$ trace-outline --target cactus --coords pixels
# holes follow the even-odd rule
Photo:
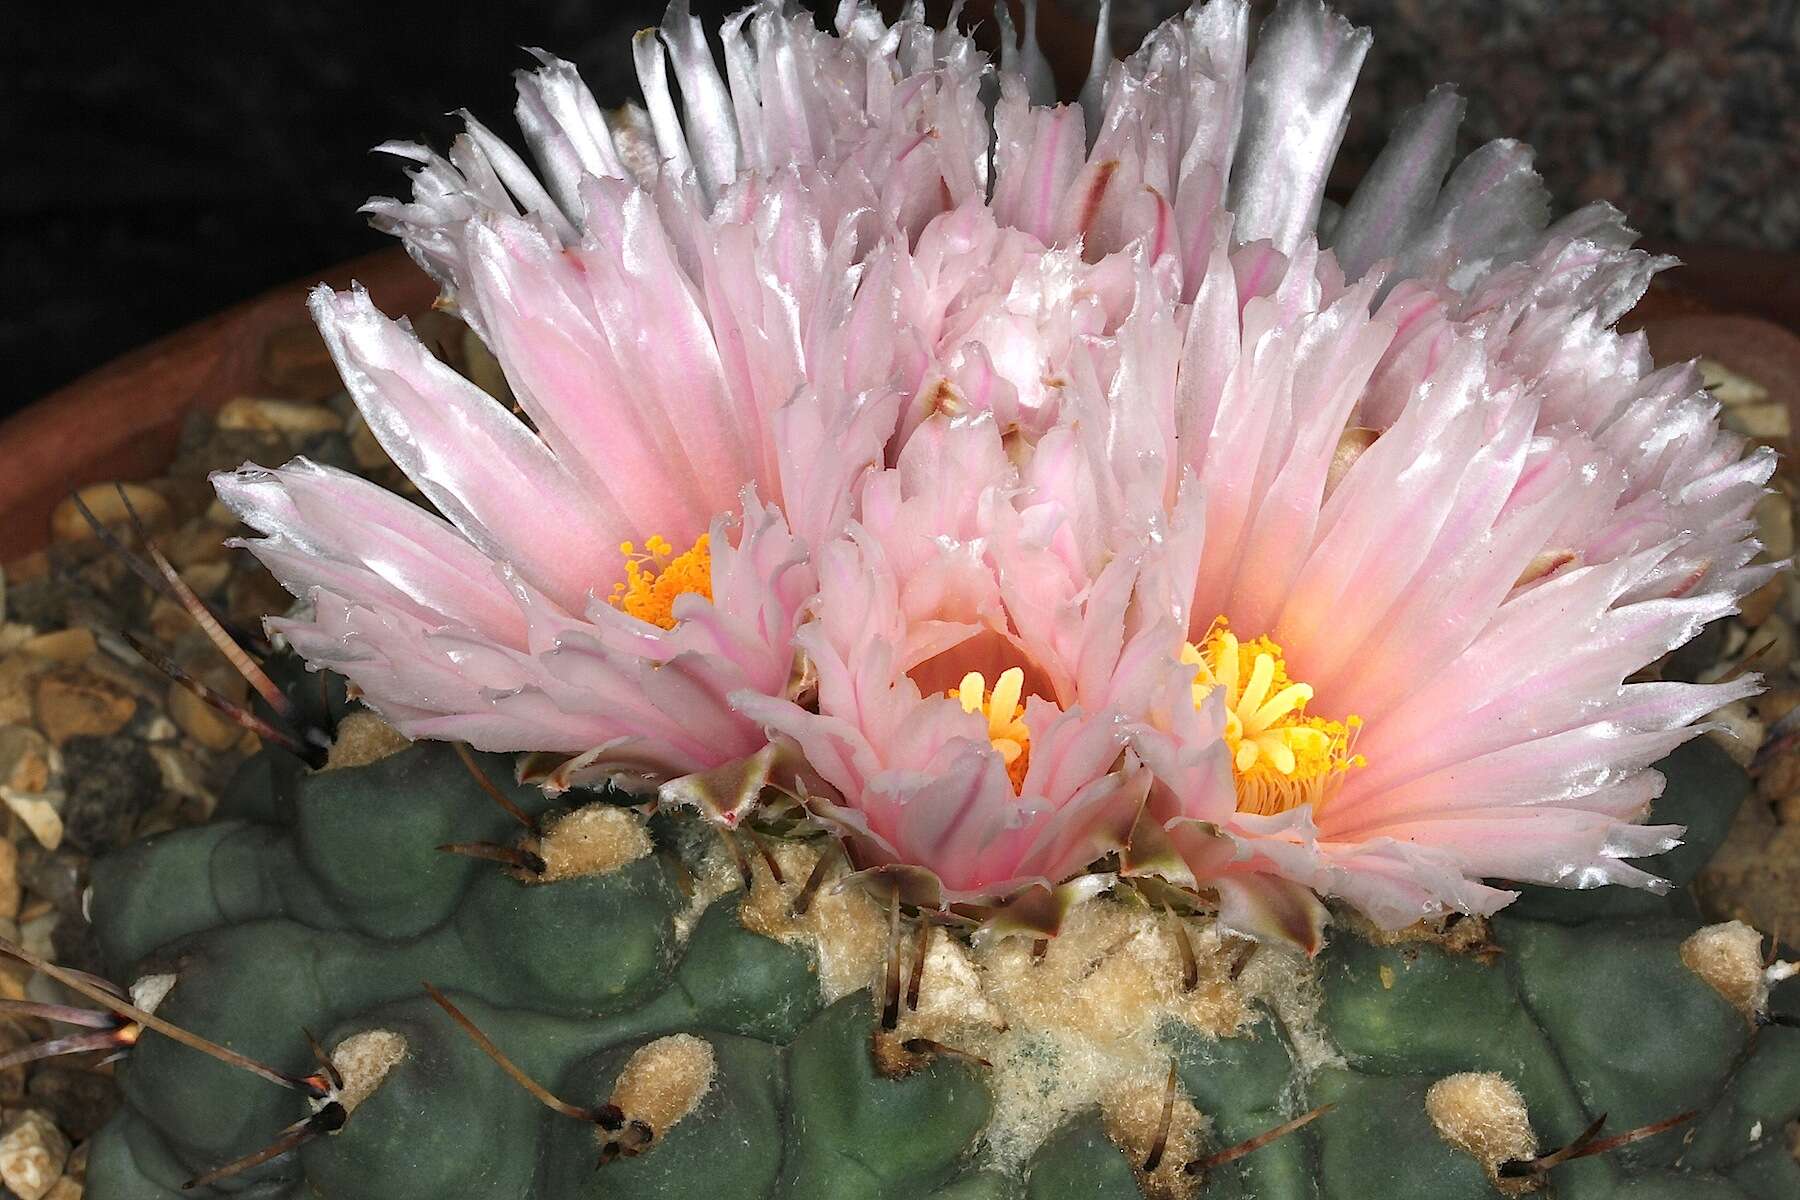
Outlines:
[[[1532,892],[1501,916],[1384,936],[1343,922],[1316,961],[1222,935],[1202,912],[1178,916],[1127,880],[1077,905],[1051,943],[929,926],[844,881],[830,846],[769,832],[725,835],[688,812],[638,813],[621,794],[570,793],[555,801],[512,780],[509,761],[431,742],[406,746],[365,713],[344,719],[324,770],[272,749],[246,763],[210,824],[142,842],[98,863],[89,908],[108,972],[158,1017],[296,1077],[315,1069],[309,1029],[340,1071],[312,1099],[140,1029],[119,1071],[127,1105],[92,1145],[88,1185],[95,1200],[161,1200],[181,1194],[355,1197],[747,1197],[1016,1198],[1187,1196],[1334,1200],[1381,1195],[1447,1200],[1552,1188],[1564,1198],[1791,1198],[1800,1182],[1789,1141],[1800,1110],[1800,998],[1791,984],[1770,997],[1758,939],[1740,926],[1703,929],[1686,894]],[[1689,822],[1693,840],[1655,865],[1681,884],[1693,875],[1747,789],[1742,773],[1708,741],[1675,752],[1657,818]],[[1604,1113],[1607,1136],[1693,1111],[1691,1121],[1613,1150],[1550,1165]],[[185,1194],[183,1183],[268,1145],[285,1129],[291,1151]],[[515,1084],[467,1030],[476,1030],[561,1112]]]

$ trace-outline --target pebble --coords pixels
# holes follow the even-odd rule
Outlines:
[[[205,748],[217,752],[222,752],[236,743],[242,735],[242,728],[227,718],[180,683],[170,681],[166,702],[169,716],[181,730]]]
[[[38,727],[54,744],[61,745],[73,737],[110,735],[123,728],[137,712],[137,701],[110,682],[86,671],[65,668],[46,674],[37,680],[33,695],[33,709]]]
[[[144,723],[140,732],[142,740],[152,743],[170,742],[179,736],[180,730],[168,716],[162,713],[157,713]]]
[[[39,793],[48,788],[52,777],[54,752],[48,741],[36,730],[28,726],[15,724],[0,727],[0,786],[24,793]]]
[[[1705,720],[1720,727],[1711,729],[1704,735],[1712,739],[1740,766],[1748,767],[1762,744],[1766,727],[1751,714],[1748,704],[1740,700],[1713,711]]]
[[[26,1086],[26,1068],[24,1064],[0,1070],[0,1104],[10,1108],[18,1106],[25,1096]],[[32,1033],[15,1020],[0,1020],[0,1052],[11,1053],[30,1045],[36,1040]]]
[[[1782,402],[1757,404],[1747,404],[1731,410],[1726,419],[1727,424],[1736,430],[1752,437],[1770,441],[1785,441],[1791,434],[1789,412],[1786,404]]]
[[[19,645],[18,651],[47,662],[62,664],[78,664],[87,660],[96,652],[97,644],[92,632],[84,626],[53,631],[37,635]]]
[[[1752,669],[1767,674],[1781,673],[1795,658],[1796,636],[1793,624],[1781,615],[1771,615],[1756,630],[1753,645],[1754,661],[1749,664]]]
[[[15,960],[0,963],[0,998],[11,1000],[22,1000],[27,997],[29,981],[37,976],[34,970]],[[0,932],[10,940],[17,941],[17,929],[6,922],[0,922]]]
[[[1774,802],[1789,795],[1800,794],[1800,750],[1777,755],[1764,764],[1756,780],[1758,794],[1769,801]]]
[[[27,845],[20,850],[20,879],[27,893],[37,901],[44,901],[60,909],[71,910],[78,908],[83,884],[83,865],[79,856],[47,852]]]
[[[11,586],[44,579],[49,573],[49,557],[45,550],[37,550],[21,558],[16,559],[6,565],[10,605]],[[16,614],[9,609],[9,619],[18,619]]]
[[[75,738],[63,747],[68,794],[62,812],[67,840],[78,849],[97,854],[128,842],[139,818],[153,808],[162,795],[161,773],[147,745],[129,736]]]
[[[55,957],[53,939],[55,927],[61,915],[51,906],[39,901],[32,906],[42,910],[38,914],[20,922],[19,929],[19,943],[30,952],[42,958],[51,959]]]
[[[1783,572],[1775,576],[1762,586],[1744,597],[1740,604],[1740,617],[1744,624],[1753,629],[1759,627],[1775,612],[1785,596],[1788,584],[1787,573]]]
[[[231,574],[230,563],[223,561],[198,563],[182,571],[182,577],[192,590],[203,596],[216,595],[225,585]]]
[[[114,641],[111,653],[107,644],[102,642],[102,652],[84,666],[85,670],[122,694],[132,696],[142,704],[147,702],[153,705],[159,701],[166,681],[160,672],[147,670],[137,653],[121,642]]]
[[[342,425],[338,415],[325,405],[276,399],[241,396],[228,401],[217,413],[217,427],[221,429],[275,432],[297,437],[342,430]]]
[[[168,501],[157,491],[144,484],[124,483],[123,491],[145,526],[153,532],[167,528],[172,522],[173,513]],[[114,483],[99,483],[79,490],[78,495],[101,523],[109,527],[129,524],[129,512]],[[51,514],[52,538],[59,542],[74,542],[92,539],[94,534],[71,497],[58,504]]]
[[[164,597],[159,597],[153,602],[147,621],[148,628],[161,646],[171,645],[196,628],[194,620],[184,607]],[[184,579],[192,573],[191,569],[183,573]]]
[[[1800,705],[1800,688],[1772,686],[1757,699],[1757,715],[1766,723],[1772,725],[1780,720]]]
[[[174,566],[184,571],[200,564],[217,561],[226,557],[226,548],[218,530],[202,522],[192,522],[162,542],[162,548]]]
[[[56,850],[62,843],[64,832],[63,820],[56,804],[48,795],[26,795],[14,793],[10,789],[0,788],[0,799],[27,827],[39,844],[50,850]]]
[[[195,804],[180,806],[185,810],[191,808],[201,813],[201,819],[210,815],[217,802],[216,794],[203,782],[203,771],[192,757],[174,745],[151,745],[148,751],[157,764],[165,791],[175,797],[191,800]]]
[[[1754,513],[1764,552],[1770,560],[1784,560],[1793,556],[1795,544],[1793,504],[1784,494],[1773,492],[1762,497],[1755,507]]]
[[[1764,404],[1769,398],[1768,389],[1755,380],[1739,374],[1717,360],[1702,355],[1697,364],[1705,386],[1715,400],[1728,409]]]
[[[14,1118],[0,1135],[0,1180],[21,1200],[43,1200],[63,1173],[71,1150],[70,1142],[45,1113],[35,1109],[26,1109]]]
[[[0,920],[15,921],[19,914],[22,898],[22,889],[19,878],[19,855],[17,845],[9,839],[0,839]]]
[[[0,724],[24,723],[31,721],[32,705],[29,686],[31,680],[38,672],[40,665],[18,655],[9,655],[0,659]]]
[[[116,1093],[107,1077],[88,1070],[52,1065],[38,1066],[33,1073],[27,1089],[27,1096],[33,1104],[52,1115],[59,1127],[71,1140],[82,1141],[98,1131],[117,1106]]]

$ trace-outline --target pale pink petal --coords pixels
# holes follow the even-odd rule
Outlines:
[[[432,356],[411,334],[376,311],[365,292],[335,293],[322,286],[311,295],[312,312],[352,395],[384,449],[446,517],[488,556],[511,561],[539,587],[567,607],[579,610],[589,589],[610,585],[618,571],[617,545],[629,532],[605,525],[605,515],[540,440],[501,405]]]
[[[265,537],[242,542],[298,596],[314,585],[384,604],[429,623],[462,626],[500,644],[524,648],[524,621],[488,558],[443,520],[350,473],[299,459],[273,471],[247,465],[234,472],[217,472],[210,478],[219,496],[239,518]]]
[[[1233,168],[1228,206],[1236,215],[1236,236],[1241,240],[1269,239],[1277,249],[1287,253],[1314,230],[1327,176],[1347,122],[1348,99],[1371,39],[1368,30],[1359,30],[1316,0],[1295,0],[1280,6],[1264,25],[1245,82],[1243,130]]]

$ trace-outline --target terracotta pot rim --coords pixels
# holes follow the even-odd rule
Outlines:
[[[266,390],[260,383],[264,345],[270,333],[305,322],[304,297],[319,281],[341,289],[360,281],[384,310],[398,315],[428,307],[437,287],[395,246],[289,282],[123,355],[40,399],[0,423],[0,564],[37,550],[49,540],[48,514],[69,491],[96,482],[158,475],[173,457],[184,419],[190,411],[216,409],[234,396]]]

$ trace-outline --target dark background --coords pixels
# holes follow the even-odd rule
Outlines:
[[[405,188],[397,162],[367,151],[382,139],[425,137],[442,147],[457,125],[446,113],[464,105],[511,137],[512,70],[530,63],[518,47],[538,44],[578,62],[603,103],[622,101],[634,88],[628,37],[660,15],[661,3],[531,0],[479,3],[181,3],[105,7],[13,1],[0,12],[0,139],[6,165],[0,318],[0,413],[29,401],[117,354],[266,288],[384,244],[355,211],[367,196]],[[1351,173],[1367,162],[1392,118],[1441,79],[1456,80],[1471,99],[1466,143],[1506,134],[1531,141],[1560,204],[1608,196],[1658,241],[1800,248],[1800,6],[1793,0],[1560,0],[1339,0],[1338,7],[1376,32],[1341,164]],[[1120,24],[1140,30],[1153,18],[1157,0],[1119,0]],[[696,12],[717,14],[739,5],[695,0]]]

